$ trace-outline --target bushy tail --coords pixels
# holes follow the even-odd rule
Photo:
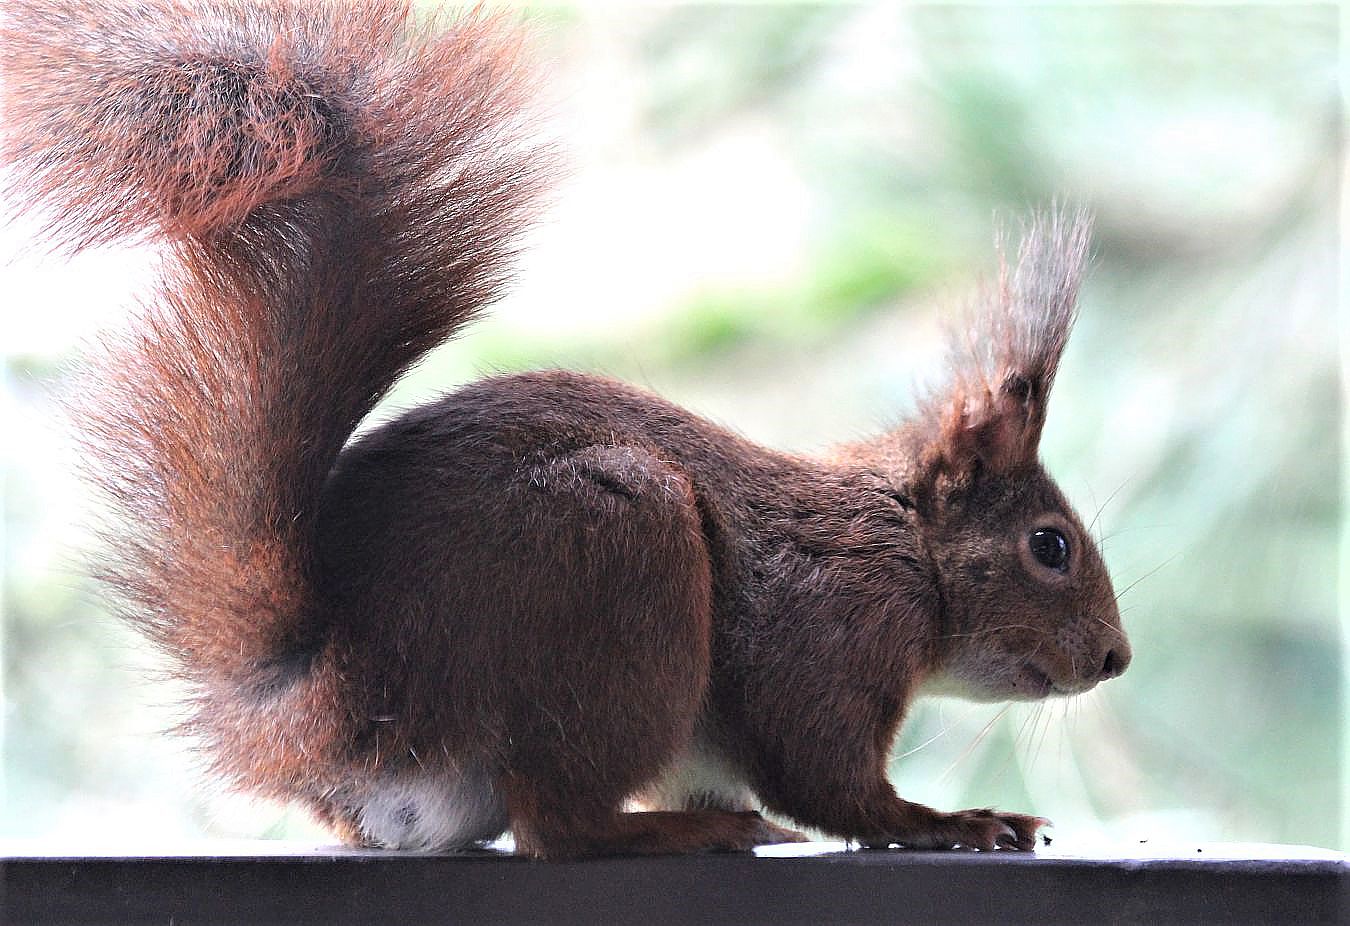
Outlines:
[[[312,631],[322,606],[312,580],[315,508],[323,481],[352,430],[407,367],[465,323],[496,295],[546,169],[522,115],[523,79],[511,30],[478,16],[433,27],[414,23],[405,0],[223,0],[197,5],[168,0],[7,0],[4,25],[5,183],[10,200],[42,217],[53,244],[70,250],[146,233],[167,242],[171,255],[163,284],[128,334],[115,340],[78,407],[94,480],[118,505],[119,531],[110,572],[136,622],[174,657],[188,680],[205,689],[266,684],[268,666]]]

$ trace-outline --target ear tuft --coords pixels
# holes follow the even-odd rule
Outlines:
[[[992,347],[997,369],[991,371],[1004,377],[1020,377],[1028,381],[1043,402],[1048,395],[1076,315],[1079,286],[1087,258],[1091,232],[1091,218],[1082,208],[1069,211],[1053,208],[1049,211],[1035,214],[1025,223],[1014,266],[1009,269],[1000,234],[1000,267],[998,296],[978,314],[975,323]]]
[[[1091,226],[1090,216],[1083,209],[1052,209],[1034,214],[1024,224],[1014,264],[1008,265],[1004,233],[998,236],[999,264],[998,284],[949,336],[950,381],[926,401],[929,464],[959,478],[981,467],[999,471],[1036,460],[1048,397],[1076,315],[1078,289],[1087,258]]]

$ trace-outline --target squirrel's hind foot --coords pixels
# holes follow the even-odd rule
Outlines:
[[[666,811],[622,813],[613,815],[602,825],[591,827],[580,833],[538,828],[537,824],[517,825],[516,832],[518,850],[537,857],[553,859],[611,855],[651,855],[705,852],[748,851],[763,845],[806,841],[806,836],[768,821],[755,811]]]

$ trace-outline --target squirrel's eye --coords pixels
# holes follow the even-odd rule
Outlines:
[[[1029,537],[1030,550],[1037,561],[1048,568],[1063,571],[1067,569],[1069,554],[1068,541],[1061,532],[1052,528],[1042,528],[1033,532]]]

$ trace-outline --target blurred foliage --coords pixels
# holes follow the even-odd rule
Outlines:
[[[906,412],[916,385],[939,373],[938,321],[960,307],[990,267],[992,227],[1056,196],[1088,204],[1098,216],[1095,269],[1054,399],[1043,452],[1049,466],[1102,535],[1137,655],[1128,675],[1077,701],[1010,708],[922,701],[902,731],[892,772],[903,794],[932,804],[1028,808],[1057,820],[1060,835],[1339,843],[1343,735],[1336,561],[1341,537],[1336,212],[1343,147],[1335,6],[908,6],[876,4],[599,9],[549,6],[544,13],[572,120],[561,131],[579,140],[578,183],[559,196],[563,217],[527,257],[524,284],[498,315],[431,358],[396,391],[382,414],[485,372],[565,365],[630,377],[756,438],[799,450],[852,438]],[[68,478],[69,451],[51,427],[50,390],[61,385],[54,358],[28,354],[8,360],[4,592],[5,834],[112,832],[133,819],[144,833],[311,834],[299,820],[194,791],[187,751],[154,731],[172,722],[171,688],[138,682],[156,663],[101,611],[96,593],[67,561],[80,504]],[[669,197],[631,204],[634,187]],[[775,192],[748,199],[765,176]],[[551,253],[566,272],[546,274]]]

